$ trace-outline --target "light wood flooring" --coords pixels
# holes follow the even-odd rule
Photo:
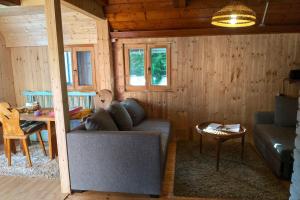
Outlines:
[[[16,177],[6,176],[0,176],[0,199],[3,200],[61,200],[65,199],[67,195],[60,192],[60,180],[52,180],[41,178]]]

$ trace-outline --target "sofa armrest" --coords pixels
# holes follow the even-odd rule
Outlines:
[[[140,194],[144,194],[159,195],[161,187],[161,148],[160,133],[153,131],[91,131],[77,130],[67,134],[68,151],[71,185],[72,190],[91,190],[107,192],[120,192]]]
[[[271,112],[265,111],[263,112],[256,112],[255,114],[254,123],[257,124],[273,124],[274,122],[274,112]]]

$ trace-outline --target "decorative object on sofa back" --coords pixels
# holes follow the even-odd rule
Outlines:
[[[98,92],[94,98],[94,105],[95,109],[101,108],[106,109],[108,108],[111,103],[113,99],[113,96],[111,91],[106,89],[104,89],[99,92]]]

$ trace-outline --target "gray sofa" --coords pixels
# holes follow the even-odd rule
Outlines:
[[[254,141],[256,148],[265,160],[274,173],[279,177],[285,179],[290,179],[291,177],[293,166],[293,156],[292,154],[294,147],[296,123],[297,101],[298,100],[279,96],[276,99],[275,108],[274,112],[257,112],[255,115],[255,123],[254,127],[253,134]]]
[[[87,190],[109,192],[115,192],[154,195],[156,196],[160,195],[162,182],[167,154],[167,149],[170,138],[171,130],[171,126],[169,121],[156,119],[143,119],[138,125],[134,126],[128,131],[107,131],[103,130],[87,131],[85,125],[81,125],[67,134],[68,151],[71,186],[71,190]]]

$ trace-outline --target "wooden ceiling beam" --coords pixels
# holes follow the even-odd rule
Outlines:
[[[188,0],[173,0],[174,7],[177,8],[182,8],[186,7],[187,2],[186,1]]]
[[[107,0],[95,0],[99,5],[104,6],[108,5],[108,4]]]
[[[240,28],[236,29],[226,28],[211,28],[191,29],[169,30],[146,31],[139,31],[117,32],[111,32],[110,34],[112,39],[135,38],[144,38],[167,37],[186,37],[190,36],[211,35],[235,35],[252,34],[256,34],[279,33],[300,33],[300,25],[288,25],[286,26],[272,26],[258,27]]]
[[[21,0],[0,0],[0,4],[2,5],[11,6],[20,6],[21,4]]]
[[[88,16],[97,20],[100,19],[104,19],[106,18],[103,11],[103,4],[102,6],[99,2],[105,3],[103,2],[105,1],[96,0],[98,1],[92,0],[63,0],[61,1],[62,5],[63,5],[72,9]]]

